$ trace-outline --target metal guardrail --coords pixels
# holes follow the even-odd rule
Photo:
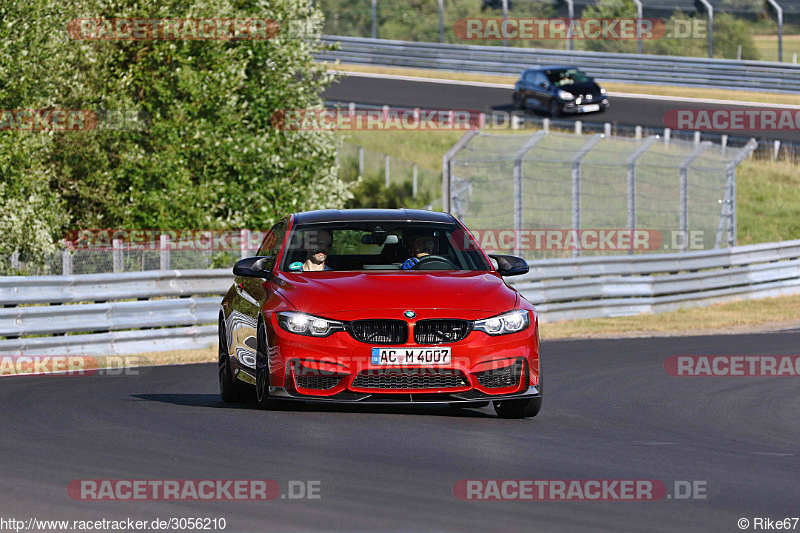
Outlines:
[[[214,345],[220,297],[230,285],[232,277],[229,270],[163,271],[75,276],[0,277],[0,293],[5,308],[0,309],[0,338],[0,355],[123,354],[201,348]],[[543,323],[568,319],[617,316],[666,311],[684,307],[706,305],[738,298],[753,298],[800,293],[800,240],[777,243],[742,246],[722,250],[635,256],[592,257],[530,261],[530,273],[508,281],[536,306]]]
[[[493,46],[426,43],[339,36],[323,36],[322,40],[329,44],[340,42],[340,50],[318,54],[316,59],[327,61],[339,60],[346,63],[433,69],[472,73],[518,75],[521,71],[538,65],[565,64],[578,66],[590,75],[609,82],[651,84],[718,88],[732,86],[742,89],[774,92],[795,93],[800,91],[800,66],[787,63],[629,54],[541,49],[512,48]]]

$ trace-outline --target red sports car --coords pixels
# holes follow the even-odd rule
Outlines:
[[[239,261],[234,268],[235,282],[223,299],[219,320],[219,382],[224,401],[242,401],[254,391],[259,405],[265,409],[287,400],[362,403],[445,403],[457,406],[486,406],[491,400],[499,417],[516,418],[536,416],[542,401],[537,315],[533,307],[501,278],[528,272],[528,264],[520,258],[498,255],[486,256],[468,230],[450,214],[416,210],[327,210],[298,213],[283,218],[266,235],[256,256]]]

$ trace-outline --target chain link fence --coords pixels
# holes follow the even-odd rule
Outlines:
[[[707,141],[695,142],[651,136],[640,139],[609,136],[604,134],[580,135],[539,130],[519,134],[470,131],[447,154],[444,166],[444,187],[450,191],[444,207],[473,229],[485,249],[515,254],[530,259],[587,255],[681,251],[729,247],[736,243],[736,166],[756,148],[754,140],[739,148],[725,148]]]

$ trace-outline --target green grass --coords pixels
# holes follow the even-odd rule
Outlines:
[[[761,59],[765,61],[778,61],[778,48],[777,35],[755,35],[753,38]],[[800,62],[800,35],[783,35],[783,62],[792,62],[793,54],[797,54]]]

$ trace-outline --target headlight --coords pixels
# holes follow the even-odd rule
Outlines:
[[[527,328],[530,322],[528,310],[516,310],[486,319],[475,321],[473,325],[474,330],[481,331],[493,336],[514,333],[521,331]]]
[[[606,89],[602,88],[601,87],[600,92],[602,95],[606,95],[607,93]]]
[[[292,312],[277,312],[278,323],[282,329],[295,334],[318,337],[325,337],[336,331],[344,331],[343,323],[302,313]]]
[[[557,93],[557,95],[560,99],[565,100],[572,100],[574,99],[574,95],[566,91],[559,89]]]

